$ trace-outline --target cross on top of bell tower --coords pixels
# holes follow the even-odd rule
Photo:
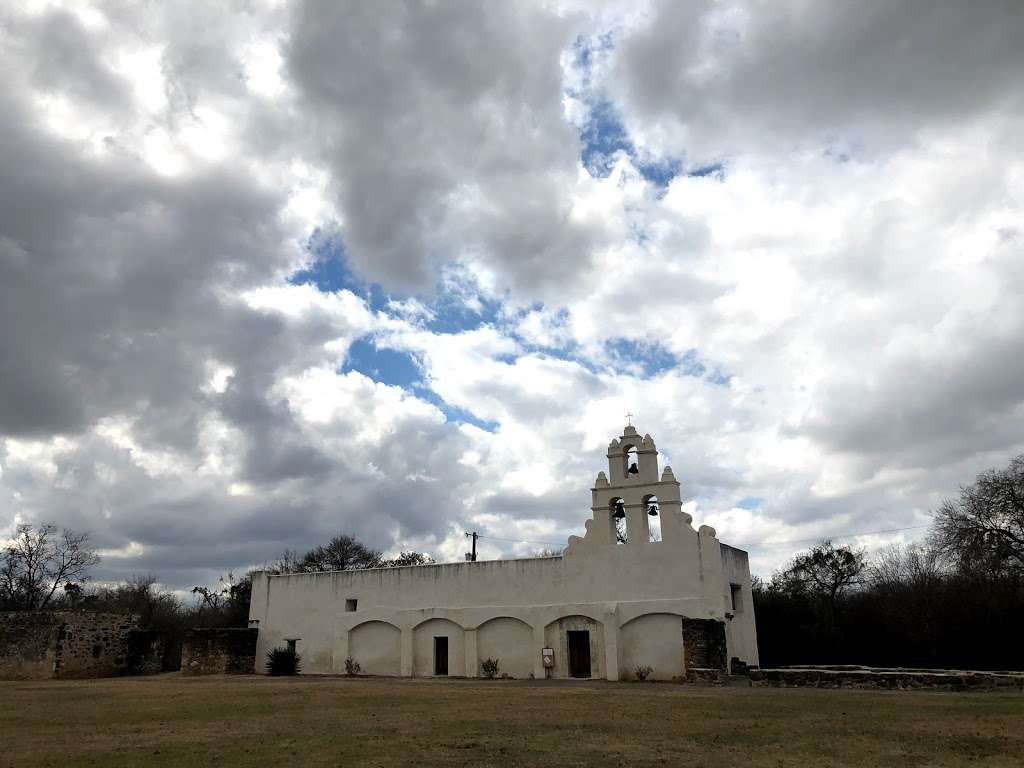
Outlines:
[[[662,519],[666,522],[670,538],[680,536],[683,524],[690,522],[690,518],[681,512],[680,486],[669,467],[659,470],[658,453],[654,440],[649,434],[640,435],[635,426],[630,423],[625,426],[621,435],[611,440],[607,451],[608,473],[600,472],[592,489],[594,518],[588,529],[594,529],[594,540],[609,544],[644,543],[662,542]]]

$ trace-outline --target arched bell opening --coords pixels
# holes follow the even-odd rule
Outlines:
[[[627,541],[627,527],[625,507],[623,499],[616,497],[611,500],[609,506],[609,516],[612,536],[616,544],[624,545]]]
[[[661,511],[657,496],[653,495],[644,497],[644,507],[647,515],[648,525],[648,539],[649,543],[662,542]]]
[[[623,448],[623,461],[624,475],[627,479],[636,477],[639,473],[639,454],[636,446],[630,445]]]

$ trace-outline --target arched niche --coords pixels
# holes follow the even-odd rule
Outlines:
[[[606,676],[605,659],[604,631],[602,623],[594,618],[578,614],[557,618],[545,626],[545,646],[555,650],[555,662],[552,673],[555,678],[584,677],[599,679]],[[586,633],[589,661],[589,675],[574,674],[572,666],[573,655],[571,645],[582,637],[579,633]]]
[[[635,671],[638,666],[648,666],[652,668],[649,680],[670,680],[684,676],[685,668],[682,616],[669,613],[650,613],[636,617],[620,627],[619,636],[620,675],[622,679],[635,679]]]
[[[490,619],[477,627],[477,674],[481,673],[479,665],[488,658],[499,660],[499,674],[507,674],[515,678],[528,678],[533,671],[534,656],[541,651],[533,647],[533,631],[530,625],[519,619],[507,615]]]
[[[400,676],[401,664],[401,632],[398,627],[388,622],[377,620],[371,620],[353,627],[349,633],[349,657],[359,663],[361,674],[392,676]]]
[[[446,638],[447,654],[448,676],[465,676],[464,630],[453,621],[441,618],[431,618],[417,625],[414,630],[413,646],[414,676],[434,676],[436,658],[437,638]]]

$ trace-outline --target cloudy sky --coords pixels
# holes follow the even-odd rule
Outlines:
[[[715,525],[722,540],[751,550],[754,571],[766,575],[814,537],[902,529],[843,540],[870,547],[918,538],[941,497],[1024,449],[1024,8],[1018,0],[623,2],[377,3],[301,2],[0,4],[0,539],[22,522],[50,521],[90,533],[104,557],[97,579],[149,572],[180,589],[349,532],[387,551],[412,548],[456,560],[466,548],[463,530],[480,530],[484,556],[526,555],[583,530],[592,482],[628,410],[673,467],[695,521]]]

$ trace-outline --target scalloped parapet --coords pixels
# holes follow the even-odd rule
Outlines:
[[[717,536],[716,530],[711,526],[705,524],[700,526],[697,533],[701,536],[707,536],[713,538]]]

